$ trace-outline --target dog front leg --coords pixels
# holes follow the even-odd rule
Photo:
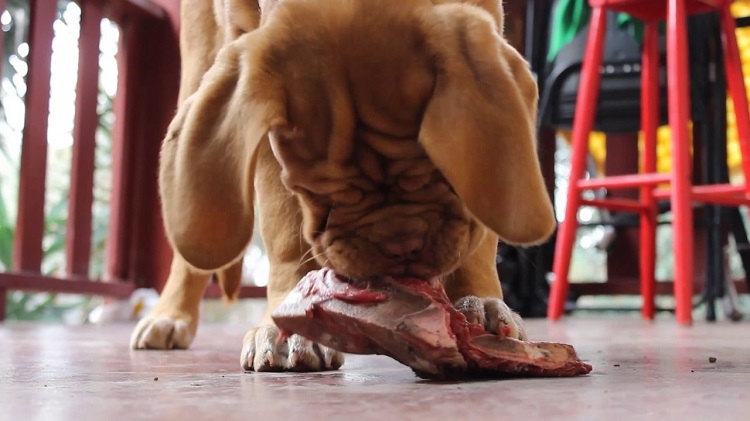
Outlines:
[[[199,315],[199,305],[209,281],[210,273],[196,273],[179,255],[175,254],[172,263],[168,279],[157,303],[151,312],[138,323],[131,336],[131,349],[187,349],[196,335]]]
[[[268,304],[267,310],[261,323],[248,331],[244,339],[240,360],[241,365],[245,370],[266,371],[315,371],[337,369],[343,364],[343,354],[339,352],[312,342],[297,335],[281,338],[279,330],[272,321],[270,315],[307,272],[320,268],[301,234],[302,214],[297,199],[287,191],[280,180],[281,168],[273,155],[268,144],[264,143],[259,148],[255,184],[259,207],[259,223],[264,245],[269,258],[270,268],[267,290]]]

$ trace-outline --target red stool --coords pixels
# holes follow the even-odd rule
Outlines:
[[[581,205],[640,213],[640,276],[643,301],[642,317],[653,320],[655,309],[655,267],[656,199],[670,199],[673,216],[674,291],[678,324],[692,324],[693,292],[693,226],[692,203],[697,202],[737,206],[750,204],[750,183],[693,186],[691,182],[691,162],[688,126],[690,105],[686,15],[711,11],[720,12],[726,76],[735,111],[745,179],[750,181],[750,117],[740,57],[735,32],[736,24],[730,10],[731,0],[589,0],[592,11],[585,57],[582,72],[573,127],[571,168],[565,219],[560,225],[557,239],[548,312],[548,319],[557,320],[562,316],[569,285],[568,277],[572,252],[578,226],[577,213]],[[642,56],[642,130],[644,135],[643,168],[640,174],[584,179],[589,135],[593,127],[599,91],[600,73],[606,28],[606,13],[609,9],[626,13],[646,23]],[[667,20],[668,122],[673,136],[671,174],[656,174],[656,134],[659,118],[659,76],[658,23]],[[640,188],[640,200],[613,199],[583,200],[581,191],[600,188],[615,189]],[[669,189],[656,188],[662,183],[669,183]]]

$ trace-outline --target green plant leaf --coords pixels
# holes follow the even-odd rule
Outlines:
[[[14,225],[12,224],[8,215],[7,208],[4,197],[1,193],[2,191],[2,186],[3,180],[0,176],[0,262],[5,270],[9,270],[12,265],[13,237],[14,231]]]

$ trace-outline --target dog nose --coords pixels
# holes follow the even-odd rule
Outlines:
[[[398,260],[403,260],[416,257],[423,247],[424,242],[422,236],[410,235],[402,235],[389,238],[381,242],[381,249],[387,257]]]

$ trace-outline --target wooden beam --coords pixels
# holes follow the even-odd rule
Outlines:
[[[130,245],[130,278],[140,287],[151,287],[161,290],[168,276],[171,265],[172,251],[167,241],[161,216],[161,207],[158,187],[159,155],[163,138],[176,110],[179,87],[180,64],[179,41],[170,22],[166,20],[144,20],[140,26],[141,40],[147,40],[135,51],[142,66],[128,76],[129,95],[136,91],[146,93],[133,100],[139,105],[131,119],[136,136],[129,137],[133,156],[132,182],[135,187],[128,199],[132,207],[129,233],[132,237]]]
[[[31,0],[30,10],[31,18],[29,41],[28,74],[26,79],[27,89],[25,100],[25,117],[21,155],[17,226],[14,241],[14,266],[16,270],[32,271],[39,272],[43,256],[42,242],[44,231],[45,209],[44,211],[47,155],[47,135],[49,108],[53,23],[57,14],[57,2],[46,0]]]
[[[164,11],[166,16],[169,20],[172,27],[172,29],[175,34],[179,34],[180,24],[181,4],[181,0],[151,0]]]
[[[142,22],[135,20],[126,20],[120,23],[120,38],[117,58],[118,64],[118,79],[117,92],[114,99],[114,112],[116,116],[113,131],[112,162],[112,189],[110,207],[110,224],[108,229],[106,266],[105,277],[109,279],[129,279],[131,275],[129,262],[130,254],[132,220],[131,215],[133,187],[133,143],[139,137],[133,120],[137,112],[140,89],[131,78],[138,73],[141,65],[139,51],[143,43],[141,26]]]
[[[136,287],[132,283],[116,282],[101,282],[82,277],[71,279],[64,279],[34,274],[9,272],[0,274],[0,289],[60,293],[106,296],[121,299],[128,299]],[[266,287],[242,286],[240,290],[238,298],[266,298]],[[218,285],[214,283],[209,286],[204,297],[208,299],[216,299],[221,298],[221,292]]]
[[[107,277],[132,280],[140,287],[152,287],[160,289],[168,276],[172,255],[164,233],[158,191],[158,167],[160,146],[168,125],[174,115],[179,87],[180,62],[178,37],[169,21],[152,19],[142,20],[126,19],[121,25],[121,43],[118,57],[119,77],[115,106],[116,118],[113,143],[113,187],[111,207],[111,220],[107,248]]]
[[[66,249],[66,272],[68,276],[80,275],[84,276],[88,275],[91,248],[93,191],[94,183],[96,136],[98,123],[97,102],[98,98],[100,26],[103,15],[103,7],[100,0],[82,0],[81,28],[79,46],[79,61],[76,98],[76,107],[69,201],[69,218],[67,222]]]
[[[132,16],[140,18],[151,18],[162,19],[166,17],[165,10],[159,5],[157,1],[147,0],[109,0],[105,2],[107,7],[105,14],[112,19],[118,21],[122,20],[125,16]]]
[[[40,274],[30,273],[19,273],[11,272],[9,273],[0,273],[0,288],[10,290],[19,290],[58,293],[65,293],[110,296],[117,298],[128,298],[135,288],[133,284],[120,282],[113,283],[93,281],[86,278],[66,279],[44,276]]]

